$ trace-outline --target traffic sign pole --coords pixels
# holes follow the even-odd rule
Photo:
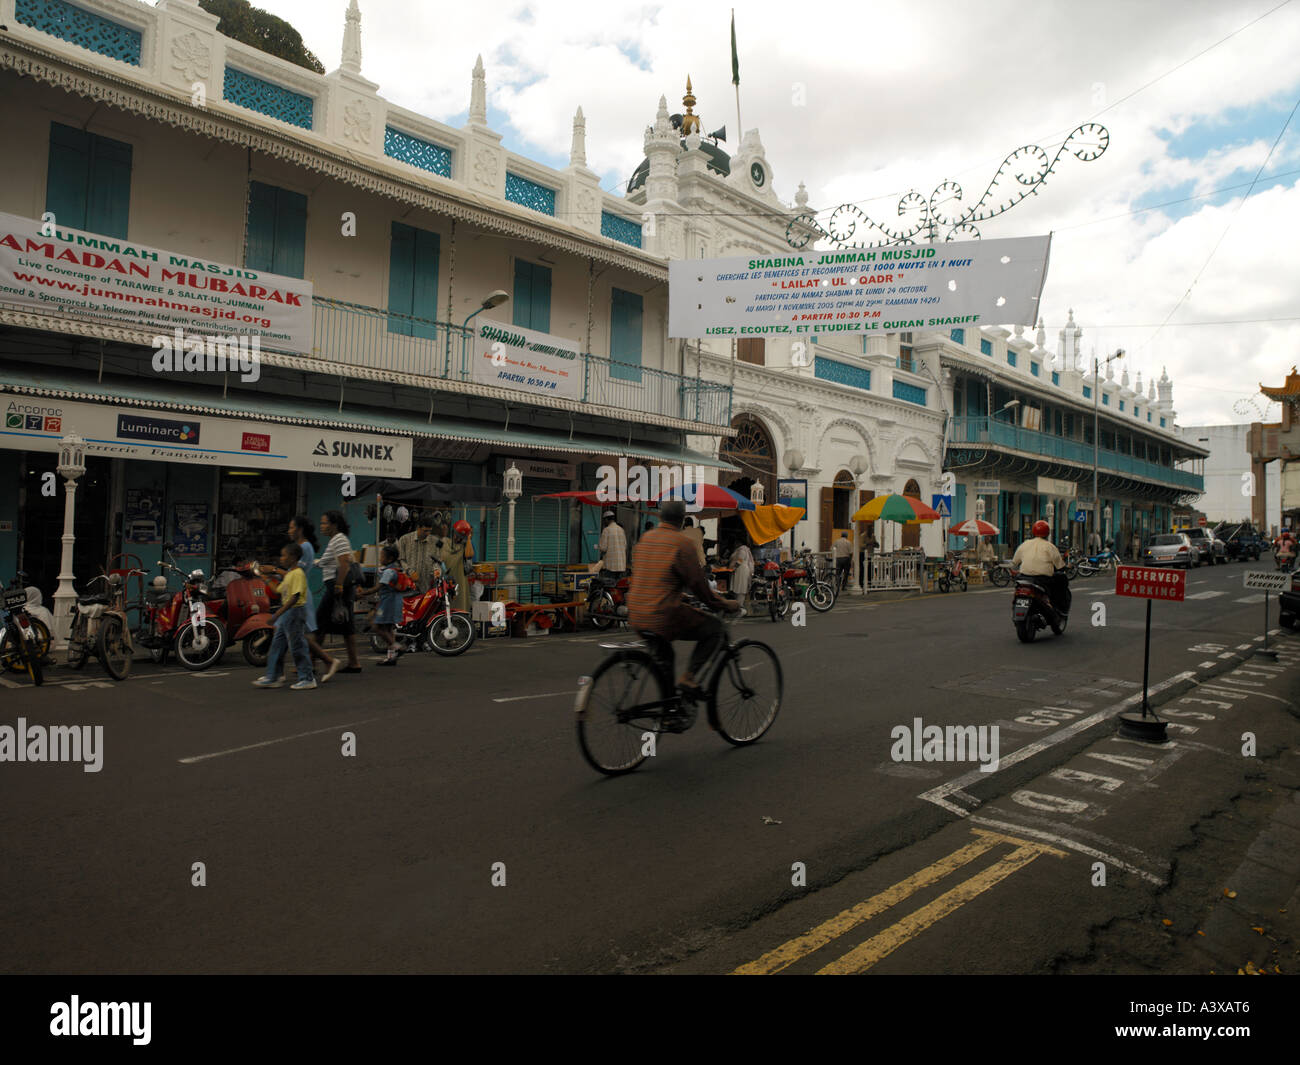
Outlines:
[[[1143,598],[1147,600],[1145,629],[1143,680],[1141,713],[1127,712],[1120,714],[1120,734],[1128,738],[1158,743],[1167,742],[1167,723],[1156,716],[1149,703],[1149,679],[1152,601],[1158,598],[1166,601],[1181,602],[1185,599],[1186,573],[1155,568],[1132,566],[1118,566],[1116,572],[1116,596]]]
[[[1264,625],[1262,646],[1255,650],[1255,656],[1273,661],[1277,661],[1277,652],[1269,648],[1269,592],[1283,593],[1291,588],[1292,579],[1289,574],[1257,570],[1246,572],[1243,576],[1243,586],[1248,589],[1262,590],[1264,594]]]
[[[1263,647],[1256,649],[1256,656],[1273,661],[1277,660],[1277,652],[1270,649],[1268,645],[1269,637],[1269,592],[1266,590],[1264,594],[1264,614]]]
[[[1154,717],[1150,709],[1148,696],[1149,686],[1149,668],[1150,652],[1151,630],[1152,600],[1147,598],[1146,611],[1144,666],[1142,712],[1144,718]]]

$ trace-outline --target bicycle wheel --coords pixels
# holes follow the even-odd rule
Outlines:
[[[671,693],[653,658],[644,651],[630,649],[615,653],[600,664],[592,675],[585,699],[577,713],[577,736],[583,756],[594,769],[609,776],[624,774],[637,768],[648,757],[643,732],[658,732],[661,708],[637,713],[637,707],[669,699]]]
[[[106,670],[113,679],[120,681],[126,679],[130,671],[132,656],[122,619],[114,615],[104,615],[100,629],[97,644],[97,653]]]
[[[745,639],[732,647],[710,683],[707,708],[710,725],[730,744],[741,746],[755,742],[771,727],[781,706],[783,687],[783,676],[779,660],[771,648],[760,642]]]
[[[823,581],[819,581],[809,586],[806,595],[807,600],[814,609],[820,612],[826,612],[834,606],[836,599],[835,591],[831,585]]]
[[[69,637],[67,649],[67,658],[69,667],[78,670],[84,667],[91,650],[91,644],[88,633],[88,624],[84,615],[77,613]]]

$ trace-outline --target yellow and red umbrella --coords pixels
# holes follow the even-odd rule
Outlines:
[[[851,521],[872,521],[883,520],[906,524],[929,523],[940,519],[940,515],[920,500],[909,496],[891,494],[884,496],[877,496],[866,503],[852,516]]]
[[[973,518],[962,521],[949,529],[949,536],[997,536],[1000,530],[995,526],[981,519]]]

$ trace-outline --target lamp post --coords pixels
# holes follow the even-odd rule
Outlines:
[[[1099,503],[1098,492],[1099,444],[1099,410],[1100,388],[1099,365],[1107,365],[1125,354],[1124,349],[1117,349],[1115,353],[1107,357],[1100,362],[1094,353],[1093,362],[1092,387],[1094,402],[1094,459],[1093,482],[1093,530],[1096,531],[1096,516]],[[1106,508],[1107,520],[1105,538],[1109,541],[1109,525],[1110,507]]]
[[[787,469],[790,474],[795,474],[803,467],[805,459],[803,452],[796,448],[787,451],[784,457]],[[793,527],[790,531],[790,551],[792,557],[795,552],[795,531]],[[805,509],[805,519],[807,514]]]
[[[852,562],[851,571],[854,575],[854,581],[865,596],[865,584],[860,564],[860,547],[859,522],[852,521],[852,516],[857,510],[858,481],[869,465],[865,456],[859,454],[852,457],[849,467],[854,476],[853,496],[850,500],[849,514],[853,530]]]
[[[62,551],[58,587],[54,595],[54,613],[55,631],[52,635],[58,649],[65,647],[72,623],[72,615],[77,598],[74,586],[73,564],[75,501],[76,481],[86,473],[84,440],[75,433],[69,433],[60,440],[58,472],[66,481],[64,525],[62,537]]]
[[[513,566],[515,545],[515,515],[516,501],[522,493],[522,474],[512,461],[511,466],[505,471],[503,493],[508,503],[507,567],[505,584],[514,596],[515,571]]]
[[[1112,515],[1112,509],[1108,504],[1104,509],[1103,515],[1104,519],[1104,537],[1107,545],[1109,545],[1111,537],[1111,532],[1110,527]]]
[[[503,290],[495,290],[482,300],[479,308],[466,317],[462,325],[463,336],[467,330],[469,322],[476,316],[484,311],[496,307],[509,300],[509,295]],[[450,351],[451,339],[449,325],[448,330],[448,362],[447,373],[450,374]]]
[[[756,479],[751,483],[750,496],[750,500],[756,507],[764,505],[765,497],[765,490],[761,481]]]

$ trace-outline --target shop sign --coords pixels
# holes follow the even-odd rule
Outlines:
[[[215,416],[122,408],[39,397],[17,397],[10,394],[0,401],[3,412],[0,447],[55,452],[64,433],[75,432],[85,438],[87,455],[218,466],[409,478],[412,466],[412,442],[409,438],[320,428],[250,422]]]
[[[555,396],[577,400],[582,398],[583,365],[577,343],[566,338],[490,321],[481,321],[471,343],[472,378],[476,383],[508,388],[539,396]]]
[[[576,464],[546,462],[523,459],[503,459],[502,464],[502,469],[511,464],[516,466],[524,478],[544,478],[556,480],[573,480],[576,475]]]
[[[1021,238],[954,242],[935,245],[751,254],[713,259],[686,259],[669,262],[669,337],[680,338],[848,333],[867,334],[928,329],[968,328],[1037,319],[1039,298],[1046,276],[1050,235]]]
[[[981,480],[974,482],[973,493],[977,495],[991,495],[1000,493],[1000,480]]]
[[[806,479],[779,479],[777,486],[777,503],[782,505],[801,508],[804,512],[799,521],[807,520],[808,508],[807,503],[808,491]]]
[[[313,286],[309,281],[226,265],[102,235],[0,213],[0,295],[5,303],[34,308],[47,315],[105,323],[170,337],[176,331],[203,336],[211,334],[257,337],[262,347],[307,354],[313,350],[312,308]]]
[[[1077,493],[1078,485],[1073,481],[1053,479],[1039,476],[1037,480],[1037,492],[1041,495],[1069,498],[1074,498]]]

